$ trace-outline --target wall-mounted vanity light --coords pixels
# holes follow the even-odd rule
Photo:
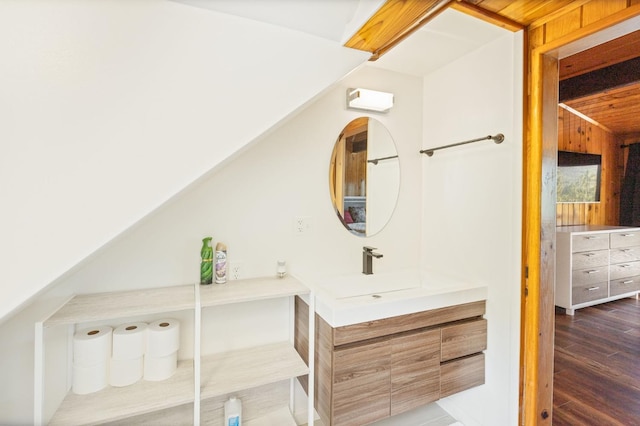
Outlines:
[[[348,108],[381,112],[387,112],[393,105],[394,101],[394,97],[393,93],[381,92],[373,90],[358,88],[349,88],[347,91],[347,106]]]

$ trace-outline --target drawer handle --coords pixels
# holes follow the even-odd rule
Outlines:
[[[600,271],[598,270],[589,270],[591,271],[586,271],[587,274],[592,274],[597,273]]]
[[[630,249],[621,249],[620,251],[624,253],[631,252],[634,250]]]
[[[622,284],[629,284],[633,283],[633,280],[625,280],[627,281],[623,281]]]
[[[632,266],[628,264],[619,264],[621,265],[617,265],[621,268],[627,268]]]
[[[597,255],[594,253],[585,253],[584,256],[591,257]]]
[[[585,239],[589,240],[593,240],[599,238],[596,236],[586,236]]]
[[[586,290],[590,292],[593,291],[600,289],[600,287],[598,286],[596,287],[591,287]]]
[[[630,234],[626,233],[624,234],[620,234],[621,237],[633,237],[634,235],[635,234]]]

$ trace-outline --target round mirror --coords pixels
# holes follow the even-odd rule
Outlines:
[[[367,117],[359,117],[347,124],[338,137],[332,153],[329,174],[330,195],[338,217],[345,228],[355,235],[364,237],[376,234],[383,228],[391,217],[396,205],[399,191],[400,173],[399,160],[395,145],[389,131],[377,120]]]

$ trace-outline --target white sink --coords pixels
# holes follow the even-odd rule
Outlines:
[[[421,287],[421,277],[418,270],[404,270],[396,273],[383,273],[367,275],[361,274],[351,274],[326,278],[318,280],[316,288],[318,292],[322,292],[333,299],[341,299],[369,295],[386,293],[400,290]]]
[[[390,273],[379,273],[370,275],[354,274],[317,278],[298,278],[315,292],[316,311],[331,327],[337,327],[450,306],[487,299],[487,287],[479,284],[428,271],[421,271],[414,268]]]

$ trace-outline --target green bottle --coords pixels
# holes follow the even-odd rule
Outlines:
[[[212,237],[207,237],[202,240],[203,244],[201,250],[200,280],[200,284],[212,284],[213,280],[213,249],[210,244],[211,244]]]

